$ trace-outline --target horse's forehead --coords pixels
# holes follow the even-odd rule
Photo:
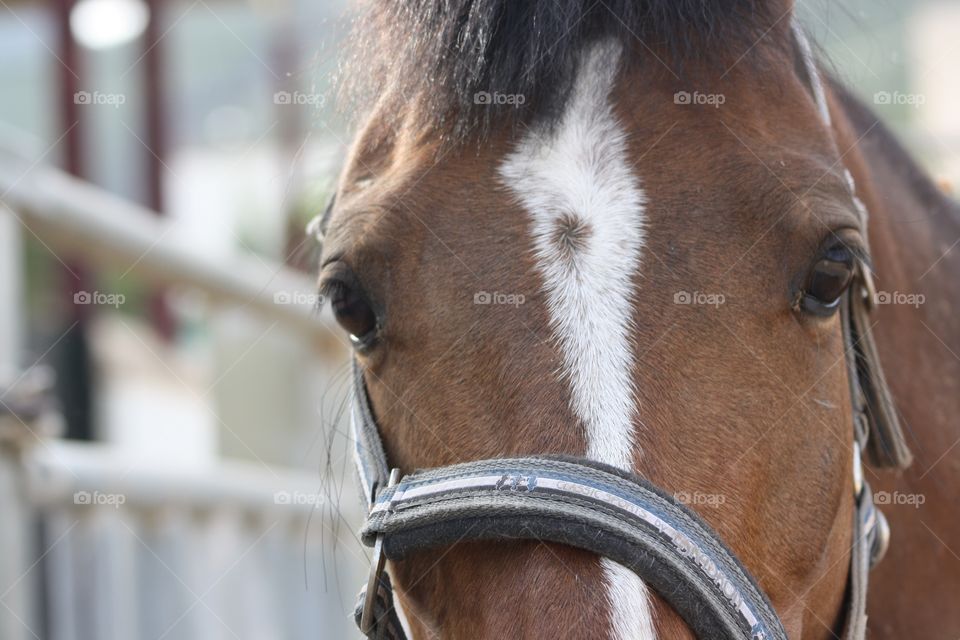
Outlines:
[[[842,176],[831,168],[838,154],[807,90],[787,67],[761,83],[752,82],[749,74],[733,72],[718,87],[686,85],[667,74],[637,69],[617,78],[615,49],[600,47],[587,55],[572,95],[561,116],[549,127],[530,126],[516,134],[504,132],[483,143],[445,149],[421,130],[403,125],[417,119],[373,112],[354,143],[340,186],[356,199],[359,208],[393,211],[397,215],[377,217],[390,234],[414,233],[419,225],[475,227],[516,223],[524,218],[519,215],[519,194],[510,187],[519,172],[542,170],[545,180],[540,196],[562,200],[586,180],[604,180],[604,171],[585,172],[578,169],[604,160],[602,152],[612,135],[623,138],[630,172],[648,184],[647,197],[651,207],[674,206],[683,199],[704,211],[715,210],[727,217],[743,214],[755,219],[760,199],[776,194],[769,214],[779,217],[781,202],[789,204],[805,193],[804,185],[820,183],[838,193],[843,192]],[[582,110],[609,109],[611,119],[596,119]],[[597,122],[613,122],[616,130],[604,130]],[[670,218],[658,222],[670,232]]]

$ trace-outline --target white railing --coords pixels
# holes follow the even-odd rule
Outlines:
[[[340,510],[341,502],[356,523],[351,489],[330,497],[320,474],[225,459],[178,467],[131,458],[129,451],[108,443],[83,443],[63,441],[0,407],[0,628],[2,640],[222,639],[317,639],[355,637],[346,613],[353,605],[343,594],[360,583],[353,535]],[[312,292],[310,279],[280,266],[269,266],[270,278],[264,283],[264,262],[240,255],[223,263],[181,247],[167,232],[169,223],[143,208],[120,199],[54,169],[32,163],[0,149],[0,390],[18,364],[15,351],[23,347],[18,250],[22,237],[33,236],[57,255],[74,256],[101,268],[129,269],[146,282],[201,291],[215,307],[241,308],[302,333],[309,345],[330,334],[309,303],[299,303],[291,292]],[[278,294],[287,296],[284,304],[276,304]]]
[[[324,592],[323,566],[333,562],[328,544],[333,534],[322,512],[323,495],[318,477],[310,474],[276,470],[272,472],[252,463],[224,462],[207,469],[172,471],[161,467],[132,469],[128,457],[105,446],[55,441],[32,447],[24,460],[27,498],[40,517],[44,556],[46,627],[43,637],[53,640],[124,640],[134,638],[284,638],[311,639],[348,637],[349,626],[335,598]]]
[[[3,215],[13,215],[34,236],[58,255],[82,257],[85,261],[102,268],[115,268],[137,274],[149,282],[162,285],[180,285],[197,289],[210,297],[212,303],[245,307],[309,333],[321,333],[325,331],[311,304],[299,301],[294,295],[288,303],[277,305],[277,296],[288,296],[294,292],[309,294],[315,289],[309,278],[281,266],[270,269],[270,279],[264,280],[264,261],[241,254],[222,264],[182,245],[170,228],[175,222],[168,221],[146,208],[129,202],[53,168],[37,165],[0,147],[0,200],[9,210]]]

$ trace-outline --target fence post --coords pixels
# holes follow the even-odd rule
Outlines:
[[[19,640],[41,635],[37,613],[30,604],[34,601],[38,584],[31,568],[34,556],[36,536],[33,517],[25,495],[24,476],[20,471],[24,427],[7,407],[13,402],[6,394],[8,387],[16,378],[20,363],[20,351],[23,347],[21,314],[24,302],[22,295],[22,228],[12,211],[0,202],[0,404],[0,452],[0,503],[3,507],[3,524],[0,528],[0,605],[0,638]]]
[[[19,368],[19,351],[22,347],[22,328],[21,311],[24,301],[21,294],[22,280],[22,230],[19,222],[12,211],[0,201],[0,379]]]
[[[16,443],[0,439],[0,502],[3,506],[3,525],[0,529],[0,547],[4,550],[0,557],[0,637],[12,640],[26,640],[35,636],[42,637],[36,610],[33,606],[39,584],[35,574],[39,569],[30,565],[36,554],[36,532],[33,515],[26,499],[23,475],[20,471],[20,451]]]

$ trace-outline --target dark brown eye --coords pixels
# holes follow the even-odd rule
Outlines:
[[[375,336],[376,330],[376,316],[370,305],[362,294],[353,288],[342,283],[338,283],[331,288],[330,296],[332,309],[338,323],[348,333],[351,340],[356,346],[369,346]]]
[[[802,294],[802,307],[804,311],[823,317],[831,315],[839,308],[841,299],[853,279],[855,264],[853,253],[844,244],[837,244],[826,250],[810,270]]]
[[[322,289],[330,302],[333,313],[337,322],[349,335],[351,342],[357,347],[362,349],[371,347],[377,335],[377,315],[372,306],[367,295],[357,280],[348,269],[338,266],[323,278]]]

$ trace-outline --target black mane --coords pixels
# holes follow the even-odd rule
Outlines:
[[[485,133],[493,123],[514,125],[538,118],[551,119],[561,112],[575,74],[578,52],[591,41],[609,37],[621,42],[631,62],[641,60],[657,65],[659,57],[677,74],[690,63],[711,65],[764,48],[756,46],[782,17],[783,3],[757,0],[376,0],[357,21],[346,68],[348,95],[362,105],[387,100],[383,112],[399,114],[415,102],[419,124],[454,138]],[[476,95],[522,96],[523,104],[477,104]]]

